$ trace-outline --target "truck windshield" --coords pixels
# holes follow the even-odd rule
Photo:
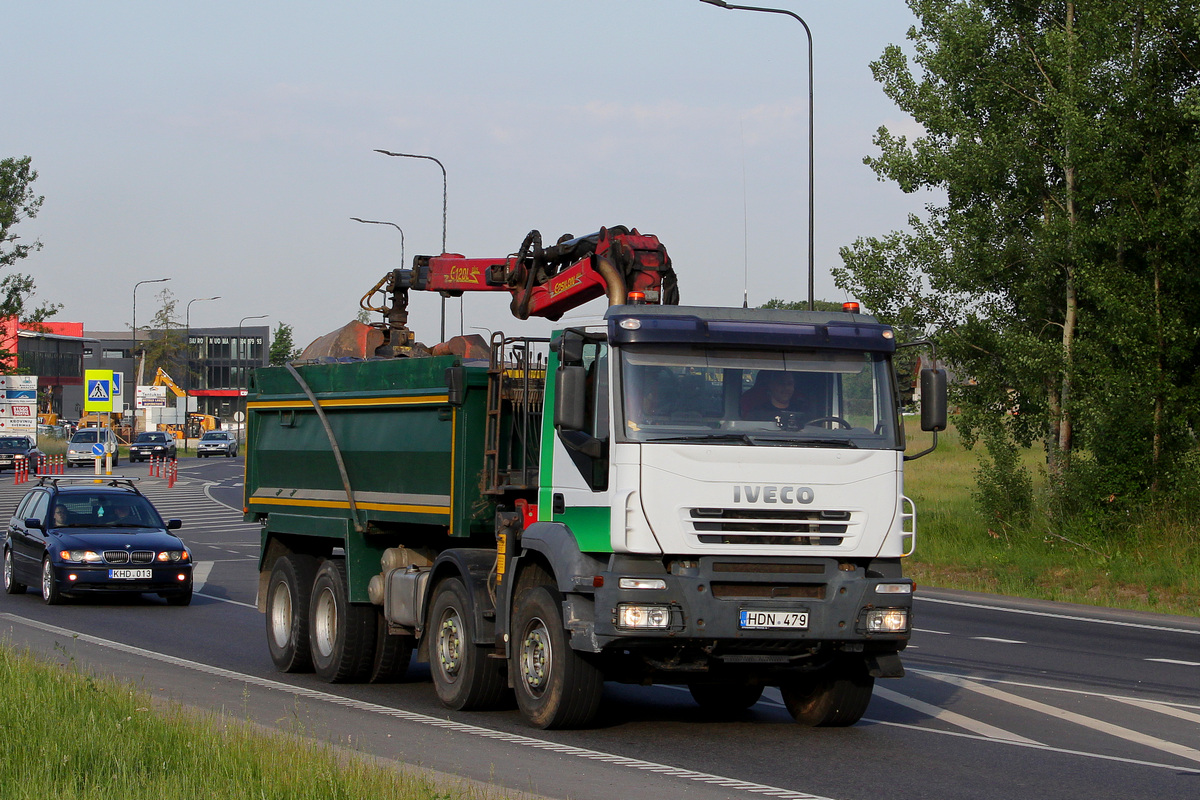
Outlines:
[[[727,441],[751,445],[902,449],[890,366],[886,354],[846,350],[794,351],[770,353],[656,344],[627,346],[621,350],[621,417],[618,434],[624,441],[713,444]]]

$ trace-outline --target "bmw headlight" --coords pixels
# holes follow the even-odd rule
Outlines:
[[[60,551],[59,555],[62,560],[73,563],[97,563],[103,560],[101,555],[93,551],[78,549]]]

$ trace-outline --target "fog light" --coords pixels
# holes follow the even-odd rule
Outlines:
[[[670,606],[653,605],[619,604],[617,608],[617,627],[625,629],[665,629],[669,627],[670,619]]]
[[[866,617],[866,629],[868,633],[899,633],[908,630],[908,609],[898,609],[880,608],[868,610]]]
[[[666,580],[659,578],[641,578],[623,577],[619,579],[619,587],[622,589],[648,589],[661,590],[666,589]]]
[[[75,574],[68,574],[68,581],[72,582],[77,580],[77,575]]]
[[[182,573],[177,575],[177,580],[180,581],[184,581],[187,579],[187,575]]]
[[[886,594],[912,594],[912,585],[908,583],[885,583],[883,584],[877,584],[875,588],[875,593]]]

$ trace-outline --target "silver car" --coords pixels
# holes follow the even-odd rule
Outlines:
[[[207,457],[211,455],[223,455],[227,457],[236,457],[238,450],[237,439],[230,433],[222,431],[209,431],[204,433],[197,446],[197,456],[202,457]]]
[[[72,436],[67,448],[66,461],[68,466],[83,465],[91,464],[96,455],[94,451],[95,445],[99,444],[103,455],[112,453],[112,461],[114,465],[119,464],[119,454],[116,437],[112,430],[105,428],[85,428],[79,430]]]

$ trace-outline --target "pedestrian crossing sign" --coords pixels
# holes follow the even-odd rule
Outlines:
[[[112,412],[112,370],[85,370],[85,412]]]

